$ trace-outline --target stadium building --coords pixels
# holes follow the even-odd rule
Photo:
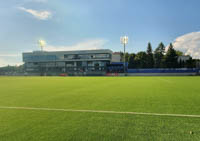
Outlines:
[[[23,60],[25,67],[25,69],[28,74],[43,75],[100,75],[100,74],[104,75],[107,71],[107,66],[112,67],[112,64],[115,64],[122,61],[121,58],[120,53],[113,53],[111,50],[107,49],[100,49],[98,50],[92,50],[70,51],[58,51],[54,52],[42,51],[36,51],[23,53]],[[124,69],[123,68],[123,64],[119,64],[119,72]]]

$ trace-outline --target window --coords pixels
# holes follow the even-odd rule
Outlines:
[[[94,65],[92,61],[89,61],[88,63],[88,67],[93,67]]]
[[[73,67],[74,66],[74,62],[66,62],[66,67]]]
[[[75,57],[75,55],[68,54],[63,56],[65,57],[63,58],[68,59],[74,59]]]
[[[98,59],[110,58],[110,55],[108,54],[97,54],[96,53],[95,58]]]

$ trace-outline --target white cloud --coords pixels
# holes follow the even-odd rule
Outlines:
[[[6,61],[4,59],[0,58],[0,67],[7,66],[8,65]]]
[[[14,66],[23,64],[22,60],[21,62],[22,58],[22,55],[20,54],[0,54],[0,67],[7,66],[9,65]]]
[[[91,50],[98,49],[102,49],[107,41],[102,39],[96,39],[92,40],[89,40],[75,44],[76,45],[66,46],[54,46],[46,44],[48,45],[45,48],[44,46],[44,50],[49,51],[62,51],[77,50]]]
[[[31,14],[35,17],[40,20],[46,20],[52,17],[52,13],[49,11],[39,11],[31,9],[29,9],[22,7],[18,7],[18,9],[19,9],[26,12]]]
[[[0,57],[18,57],[22,55],[19,54],[0,54]]]
[[[0,67],[9,66],[7,65],[14,66],[18,66],[23,64],[22,60],[21,62],[19,61],[13,61],[9,60],[6,58],[0,58]]]
[[[191,32],[193,33],[189,33],[184,35],[177,38],[176,39],[173,44],[175,49],[179,50],[183,52],[187,55],[191,55],[194,58],[199,58],[200,60],[200,32]]]

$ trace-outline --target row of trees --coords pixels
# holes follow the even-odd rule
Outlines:
[[[10,66],[0,67],[0,75],[13,75],[17,74],[24,73],[24,66],[22,65],[20,66]]]
[[[177,50],[176,51],[171,43],[167,51],[165,51],[166,49],[165,45],[161,42],[155,50],[153,51],[151,44],[152,43],[148,43],[147,49],[145,53],[145,51],[141,51],[136,54],[134,53],[130,53],[132,54],[126,53],[125,56],[126,62],[130,63],[129,64],[129,68],[195,68],[196,66],[196,60],[191,57],[186,61],[182,60],[178,60],[179,56],[183,56],[183,53]],[[121,54],[123,58],[123,53],[121,53]]]

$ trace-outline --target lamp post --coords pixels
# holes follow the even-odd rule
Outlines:
[[[124,48],[124,73],[126,76],[126,64],[125,51],[126,44],[128,44],[128,38],[129,37],[125,36],[120,38],[121,44],[123,44]]]

